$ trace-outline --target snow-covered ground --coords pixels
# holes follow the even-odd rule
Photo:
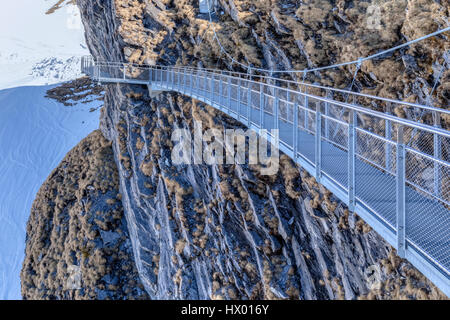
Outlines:
[[[24,256],[26,224],[33,201],[37,192],[42,184],[67,153],[92,131],[98,128],[99,116],[99,111],[89,112],[90,108],[99,106],[103,102],[97,101],[85,105],[81,104],[73,107],[66,107],[53,100],[44,98],[46,92],[51,86],[33,86],[0,90],[0,299],[20,299],[20,271]]]
[[[13,1],[2,1],[2,8],[0,12],[0,89],[10,88],[18,86],[31,85],[42,85],[58,83],[81,76],[79,65],[81,56],[89,54],[85,44],[84,33],[79,13],[76,7],[72,5],[68,5],[49,15],[44,14],[57,0],[15,0]]]
[[[81,76],[80,65],[82,55],[74,56],[59,54],[35,54],[36,50],[25,47],[21,49],[21,40],[0,37],[0,89],[10,88],[27,85],[45,85],[59,83],[78,78]],[[14,48],[14,51],[8,53],[3,46],[8,42],[12,44],[7,48]]]
[[[98,128],[99,111],[89,112],[92,107],[98,107],[102,102],[96,101],[89,104],[67,107],[44,97],[48,89],[52,87],[47,85],[74,79],[80,76],[79,57],[88,53],[84,40],[84,34],[78,13],[75,6],[67,6],[50,15],[44,14],[58,0],[3,0],[0,12],[0,299],[20,299],[20,272],[24,254],[26,225],[33,200],[39,188],[51,172],[60,162],[68,151],[91,132]]]

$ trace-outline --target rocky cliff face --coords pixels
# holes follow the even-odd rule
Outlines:
[[[27,228],[26,255],[21,274],[22,294],[24,299],[145,299],[149,298],[140,281],[135,267],[127,225],[120,200],[121,196],[118,189],[118,173],[110,143],[102,135],[99,131],[95,131],[74,148],[51,174],[39,191],[33,205]]]
[[[178,127],[192,131],[194,120],[201,121],[205,130],[211,128],[224,129],[242,127],[234,120],[204,104],[173,93],[165,93],[150,99],[146,86],[108,85],[106,89],[105,106],[101,121],[101,131],[112,144],[119,173],[120,188],[137,270],[150,299],[334,299],[379,298],[440,298],[441,293],[405,262],[399,259],[384,240],[305,172],[285,156],[281,157],[280,172],[272,176],[262,176],[257,165],[174,165],[171,160],[172,145],[171,134]],[[381,23],[386,26],[382,31],[370,32],[365,27],[364,12],[373,1],[253,1],[221,0],[219,4],[220,13],[215,22],[220,41],[229,54],[242,63],[276,69],[313,67],[355,58],[395,44],[405,36],[409,38],[424,34],[440,25],[442,16],[448,16],[448,6],[434,1],[380,1],[385,14]],[[170,64],[193,65],[241,70],[222,55],[204,17],[198,17],[197,1],[140,0],[78,0],[90,50],[96,59],[151,64]],[[434,66],[443,65],[442,52],[448,42],[432,39],[434,46],[419,45],[390,58],[364,65],[355,83],[360,90],[391,97],[422,101],[435,76]],[[351,83],[354,69],[310,75],[308,80],[346,88]],[[439,101],[448,99],[448,75],[444,75],[433,98]],[[372,291],[370,275],[375,265],[380,267],[380,288]]]

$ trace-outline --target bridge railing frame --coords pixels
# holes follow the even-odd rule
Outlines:
[[[289,155],[348,205],[350,211],[356,211],[397,250],[399,255],[411,261],[445,292],[449,294],[450,269],[446,259],[450,258],[447,247],[442,248],[445,254],[437,259],[435,249],[427,244],[418,244],[412,240],[407,231],[412,212],[408,212],[408,202],[412,189],[442,204],[444,218],[446,224],[450,206],[450,187],[443,188],[443,178],[450,180],[450,163],[448,158],[444,159],[443,144],[447,149],[450,142],[450,132],[439,127],[442,115],[450,115],[449,110],[351,92],[344,90],[258,75],[218,70],[171,66],[143,66],[130,64],[94,62],[91,58],[83,58],[82,71],[101,82],[119,82],[151,85],[159,90],[173,90],[193,97],[218,108],[259,133],[264,129],[283,129],[288,125],[292,126],[292,144],[280,140],[280,149]],[[395,217],[380,214],[360,196],[357,178],[358,164],[362,161],[389,176],[395,177]],[[347,153],[346,167],[347,178],[339,180],[327,171],[327,163],[323,163],[322,146],[333,146]],[[336,92],[389,103],[389,112],[381,112],[359,105],[330,99],[329,95]],[[434,126],[395,116],[390,112],[396,105],[431,113],[435,122]],[[300,131],[314,137],[314,156],[306,156],[299,143]],[[361,141],[373,145],[385,153],[382,160],[360,152]],[[432,164],[432,188],[429,182],[424,182],[420,170],[424,167],[423,163]],[[148,79],[136,78],[133,73],[148,72]],[[325,90],[326,97],[311,94],[312,90]],[[117,70],[122,70],[122,77],[108,77]],[[376,118],[370,126],[363,126],[363,122]],[[421,145],[413,139],[428,137]],[[417,168],[408,168],[409,163],[416,163]],[[271,124],[266,122],[271,116],[275,121]],[[268,141],[276,137],[267,133]],[[446,149],[445,156],[449,157],[450,150]],[[430,153],[430,143],[434,146]],[[429,242],[439,243],[438,239]]]

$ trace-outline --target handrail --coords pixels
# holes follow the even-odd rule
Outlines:
[[[354,105],[344,102],[342,102],[317,96],[303,92],[299,92],[292,89],[283,88],[273,85],[266,83],[263,85],[273,88],[281,89],[285,91],[297,94],[320,101],[324,102],[328,102],[356,111],[381,118],[385,120],[390,120],[394,122],[425,131],[442,135],[450,139],[450,131],[439,128],[425,124],[420,124],[420,125],[413,121],[377,111]],[[245,80],[248,82],[259,85],[261,83],[251,80]],[[220,74],[209,72],[209,74],[220,75]],[[240,78],[234,77],[230,77],[234,79],[238,79]]]
[[[95,65],[114,66],[131,66],[137,68],[148,68],[146,69],[163,68],[177,70],[197,70],[211,72],[218,74],[238,75],[239,78],[257,78],[266,80],[282,82],[297,86],[303,86],[335,92],[343,94],[356,96],[366,98],[397,104],[403,106],[407,106],[444,114],[450,115],[450,110],[415,103],[403,101],[382,97],[341,89],[319,85],[307,83],[303,81],[300,82],[292,80],[283,79],[255,74],[251,74],[233,71],[210,68],[199,68],[188,66],[172,66],[152,65],[116,62],[107,62],[97,61]]]
[[[317,96],[303,92],[299,92],[293,89],[281,87],[268,83],[264,83],[266,87],[281,89],[287,92],[301,95],[319,101],[332,103],[343,107],[369,115],[378,117],[385,120],[389,120],[398,124],[403,125],[431,133],[441,135],[447,138],[450,138],[450,131],[445,130],[438,127],[425,124],[419,124],[416,122],[389,114],[377,111],[363,107],[343,102]],[[206,69],[199,69],[187,67],[154,66],[144,67],[140,66],[136,66],[135,68],[139,68],[153,70],[155,69],[160,70],[180,70],[178,71],[194,70],[202,73],[211,75],[224,76],[224,73],[211,72]],[[419,107],[441,113],[448,114],[450,115],[450,110],[446,110],[437,108],[418,105]],[[109,64],[99,63],[98,66],[114,67],[115,66],[126,67],[130,65],[125,63],[121,64],[115,64],[113,63]],[[258,82],[253,80],[245,79],[248,82],[260,85],[261,82]],[[390,100],[394,103],[402,104],[408,104],[400,101]],[[227,76],[235,80],[244,79],[232,76]],[[277,79],[277,81],[283,81],[278,79]]]

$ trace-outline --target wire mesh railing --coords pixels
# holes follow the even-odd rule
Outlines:
[[[449,150],[450,132],[441,128],[379,112],[363,105],[329,99],[329,88],[314,86],[326,92],[326,97],[307,93],[313,88],[303,84],[293,86],[291,81],[239,73],[182,67],[150,66],[144,67],[118,63],[95,63],[91,58],[83,58],[82,71],[99,81],[112,82],[146,83],[156,90],[173,90],[203,101],[225,112],[255,130],[279,130],[280,148],[314,175],[318,181],[329,187],[353,210],[366,210],[387,230],[394,235],[396,247],[400,256],[405,257],[412,248],[437,270],[446,282],[447,289],[450,277],[450,155]],[[392,107],[405,106],[418,112],[431,112],[434,118],[444,118],[450,114],[449,110],[358,94],[359,98],[388,102]],[[275,139],[268,131],[268,138]]]

